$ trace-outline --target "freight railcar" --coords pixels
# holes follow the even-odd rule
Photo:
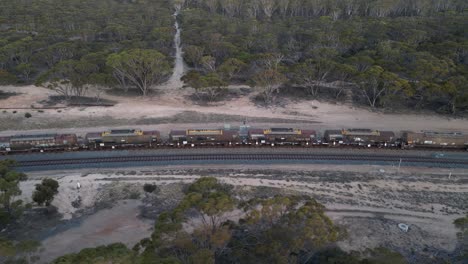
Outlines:
[[[77,140],[77,136],[74,134],[43,134],[39,135],[18,135],[10,137],[8,147],[10,151],[32,151],[59,150],[70,150],[78,148]]]
[[[404,148],[412,148],[416,147],[425,148],[445,148],[464,149],[468,149],[468,134],[463,133],[459,132],[446,132],[424,131],[415,133],[415,132],[406,131],[402,133],[402,140]]]
[[[324,141],[331,145],[344,145],[365,146],[369,147],[374,146],[382,147],[383,146],[387,147],[396,145],[396,138],[394,132],[390,131],[383,131],[367,129],[345,129],[341,130],[326,130],[324,134]]]
[[[317,138],[316,131],[312,130],[305,130],[294,128],[271,128],[267,129],[249,129],[248,136],[250,142],[257,145],[308,145],[317,143]]]
[[[230,130],[224,129],[189,129],[185,130],[171,130],[169,136],[169,140],[171,144],[180,146],[187,145],[195,146],[196,145],[225,145],[225,146],[237,144],[240,142],[239,131]]]
[[[151,147],[157,145],[160,141],[160,135],[159,131],[145,131],[134,129],[122,129],[118,130],[113,130],[102,132],[97,132],[87,133],[85,137],[85,143],[87,147],[92,149],[97,148],[114,148],[130,146],[139,147]]]

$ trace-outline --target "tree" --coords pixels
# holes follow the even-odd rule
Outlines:
[[[315,253],[307,263],[312,264],[361,264],[361,262],[358,257],[351,254],[349,254],[345,252],[339,248],[329,248]]]
[[[406,264],[407,262],[406,260],[400,253],[392,251],[386,248],[382,247],[378,247],[367,251],[368,252],[365,252],[367,256],[363,261],[363,263],[376,264]]]
[[[32,263],[36,261],[39,257],[33,254],[37,252],[41,245],[39,241],[32,240],[16,241],[12,241],[0,238],[0,259],[4,260],[6,264],[7,263]]]
[[[265,103],[269,103],[272,101],[274,93],[278,93],[281,85],[286,81],[286,77],[278,71],[274,70],[263,70],[255,75],[252,79],[254,85],[259,91],[265,102]]]
[[[448,103],[451,114],[456,114],[459,107],[464,106],[462,105],[468,106],[468,80],[463,76],[459,76],[455,77],[451,77],[441,85],[439,86],[441,94],[448,97]]]
[[[216,71],[216,60],[214,57],[210,56],[203,56],[200,61],[203,68],[206,73],[208,73]]]
[[[293,74],[294,80],[298,84],[306,87],[310,95],[317,97],[319,92],[320,87],[323,86],[334,70],[336,66],[334,62],[329,60],[324,59],[316,60],[308,60],[304,63],[300,64],[296,66]]]
[[[3,85],[14,84],[18,81],[15,75],[14,75],[7,71],[3,69],[0,69],[0,85]]]
[[[275,196],[277,197],[262,199],[255,199],[248,202],[246,207],[242,208],[247,212],[247,217],[241,221],[238,230],[242,230],[242,235],[237,235],[231,243],[235,248],[232,256],[240,256],[238,261],[244,263],[268,262],[281,263],[300,262],[301,259],[308,259],[310,254],[320,248],[337,240],[338,238],[339,230],[325,214],[323,205],[308,197],[293,197]]]
[[[188,45],[188,46],[184,48],[184,60],[190,65],[195,67],[199,67],[201,64],[202,59],[203,55],[203,48],[193,45]]]
[[[226,88],[227,84],[215,73],[210,73],[206,75],[201,75],[197,72],[193,71],[189,71],[186,75],[182,77],[182,80],[194,88],[196,92],[196,96],[200,99],[205,97],[208,101],[212,101],[216,99]]]
[[[191,185],[187,193],[185,198],[181,203],[182,208],[188,209],[189,208],[194,208],[199,211],[201,216],[203,225],[213,234],[220,228],[222,223],[225,218],[224,214],[234,208],[235,202],[223,186],[217,182],[216,178],[207,177],[205,178],[201,178]]]
[[[32,263],[33,258],[34,258],[33,254],[36,253],[39,249],[41,245],[42,244],[38,241],[32,240],[27,240],[23,241],[20,241],[20,242],[16,244],[16,249],[20,256],[24,255],[27,262],[28,263]],[[38,258],[38,256],[35,257]]]
[[[222,77],[223,75],[223,79],[227,81],[231,81],[233,77],[241,71],[246,67],[245,63],[235,58],[229,58],[224,62],[220,65],[219,69],[218,69],[221,74]]]
[[[107,90],[107,85],[112,82],[110,81],[108,75],[101,73],[95,73],[90,75],[87,79],[87,90],[94,90],[96,102],[99,103],[101,99],[101,95]]]
[[[67,101],[71,99],[74,94],[75,89],[70,81],[65,79],[66,80],[54,80],[50,82],[47,86],[47,88],[48,88],[63,96],[64,96]]]
[[[399,78],[396,74],[389,72],[385,71],[382,67],[378,66],[373,66],[358,76],[358,86],[360,89],[368,104],[374,109],[378,104],[380,99],[388,93],[396,93],[400,91],[403,91],[409,94],[410,92],[410,88],[409,83],[405,80]]]
[[[461,243],[462,250],[461,254],[461,258],[464,259],[468,259],[468,213],[465,217],[457,218],[453,223],[455,226],[460,232],[457,233],[457,236]]]
[[[145,192],[150,193],[152,193],[157,190],[158,186],[157,188],[157,185],[153,184],[149,184],[148,183],[144,184],[143,188]]]
[[[41,184],[36,184],[36,189],[33,194],[32,197],[33,201],[37,203],[39,205],[41,205],[45,203],[46,206],[49,206],[53,200],[55,195],[58,193],[59,184],[56,180],[47,178],[43,179]]]
[[[35,70],[31,63],[21,63],[15,67],[15,70],[20,73],[23,77],[23,78],[27,83],[30,79],[30,76],[34,71]]]
[[[27,179],[27,176],[23,173],[17,172],[13,170],[15,162],[10,160],[2,160],[0,163],[0,206],[1,204],[0,213],[0,225],[4,226],[21,215],[24,209],[23,201],[19,199],[17,201],[16,197],[22,193],[19,187],[19,183]]]
[[[122,51],[122,52],[109,55],[107,61],[107,65],[111,67],[114,71],[115,75],[126,78],[142,92],[143,96],[146,96],[151,86],[161,82],[164,78],[168,76],[170,72],[170,66],[164,55],[154,50],[136,49],[128,51]]]
[[[115,243],[105,246],[101,246],[94,248],[87,248],[83,249],[78,253],[74,253],[65,255],[54,260],[52,263],[59,264],[76,264],[99,263],[129,264],[135,263],[135,252],[127,248],[124,244],[120,243]]]
[[[214,264],[215,262],[215,260],[214,255],[212,251],[208,249],[201,249],[197,251],[190,257],[190,258],[193,264]]]
[[[335,68],[333,73],[334,77],[339,83],[337,88],[335,88],[335,98],[338,99],[346,86],[346,83],[352,79],[357,73],[357,70],[353,66],[346,64],[337,64]]]

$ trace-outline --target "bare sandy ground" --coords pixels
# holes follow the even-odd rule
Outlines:
[[[452,224],[453,220],[463,215],[468,209],[468,174],[467,170],[445,169],[402,168],[399,172],[395,167],[369,166],[336,166],[332,168],[321,165],[279,166],[223,166],[219,165],[208,169],[201,166],[172,166],[157,168],[135,168],[99,171],[92,170],[39,172],[30,174],[29,180],[21,183],[24,200],[30,199],[35,184],[45,177],[55,177],[60,183],[60,192],[53,203],[66,220],[79,216],[83,210],[92,208],[101,202],[117,201],[131,198],[132,194],[138,194],[136,201],[124,203],[116,203],[112,209],[101,210],[91,216],[84,219],[80,225],[52,236],[43,241],[44,251],[42,251],[43,260],[67,253],[75,252],[83,248],[122,241],[130,245],[151,234],[152,221],[139,217],[141,202],[138,200],[145,196],[142,189],[143,183],[155,183],[161,190],[173,195],[173,186],[183,183],[189,183],[202,176],[216,176],[223,182],[236,186],[240,198],[244,198],[242,193],[257,188],[269,188],[256,190],[261,195],[272,195],[271,190],[287,194],[305,194],[315,198],[327,207],[327,213],[335,223],[343,226],[348,230],[349,236],[338,244],[346,250],[360,250],[382,246],[401,250],[422,252],[429,248],[428,252],[452,252],[457,245],[456,230]],[[398,223],[407,223],[411,230],[406,234],[396,227]],[[184,226],[189,230],[197,223],[195,219]],[[234,211],[231,217],[238,219],[242,215]],[[78,206],[71,206],[79,197],[81,202]],[[77,189],[77,182],[81,183],[81,188]]]
[[[282,123],[279,121],[271,122],[270,119],[294,120],[297,125],[319,129],[353,127],[365,127],[378,129],[403,130],[454,130],[468,132],[468,122],[464,119],[455,119],[437,115],[395,114],[385,114],[343,104],[333,104],[310,100],[294,101],[286,99],[284,104],[267,108],[258,106],[250,99],[254,94],[233,96],[229,100],[205,106],[198,105],[188,98],[194,91],[188,88],[174,90],[165,89],[150,97],[129,97],[115,96],[106,94],[102,97],[119,102],[114,107],[72,107],[58,110],[52,109],[39,112],[18,109],[16,114],[9,110],[0,114],[0,130],[4,130],[2,134],[10,134],[22,130],[56,131],[55,127],[60,128],[64,131],[77,131],[95,129],[104,129],[110,126],[123,127],[131,125],[135,126],[135,120],[150,120],[138,127],[159,129],[165,131],[172,126],[166,123],[180,123],[174,126],[194,127],[199,126],[221,126],[225,121],[227,116],[241,116],[251,120],[267,120],[262,123]],[[39,102],[47,99],[53,92],[44,88],[32,86],[15,87],[11,86],[2,86],[0,90],[20,94],[0,101],[0,107],[5,108],[40,107]],[[220,115],[217,119],[191,121],[189,118],[180,122],[161,122],[161,118],[176,117],[186,112],[197,113],[201,115]],[[250,89],[246,87],[230,87],[232,94],[241,94],[239,89]],[[31,112],[33,117],[28,119],[24,118],[24,112]]]

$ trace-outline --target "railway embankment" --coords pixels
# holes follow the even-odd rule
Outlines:
[[[357,165],[377,165],[397,167],[428,167],[451,168],[468,168],[468,155],[463,152],[448,152],[400,150],[392,149],[323,148],[265,147],[237,148],[171,148],[95,151],[86,151],[55,153],[40,153],[4,156],[0,159],[12,159],[18,162],[18,169],[25,171],[95,168],[117,168],[151,166],[211,165],[230,164],[282,164],[286,165],[299,164]]]

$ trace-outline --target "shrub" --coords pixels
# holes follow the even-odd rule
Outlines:
[[[157,189],[157,186],[155,184],[151,184],[145,183],[147,184],[144,184],[143,188],[145,192],[152,193]]]
[[[28,111],[27,114],[26,112],[24,116],[27,118],[33,117],[32,116]]]

